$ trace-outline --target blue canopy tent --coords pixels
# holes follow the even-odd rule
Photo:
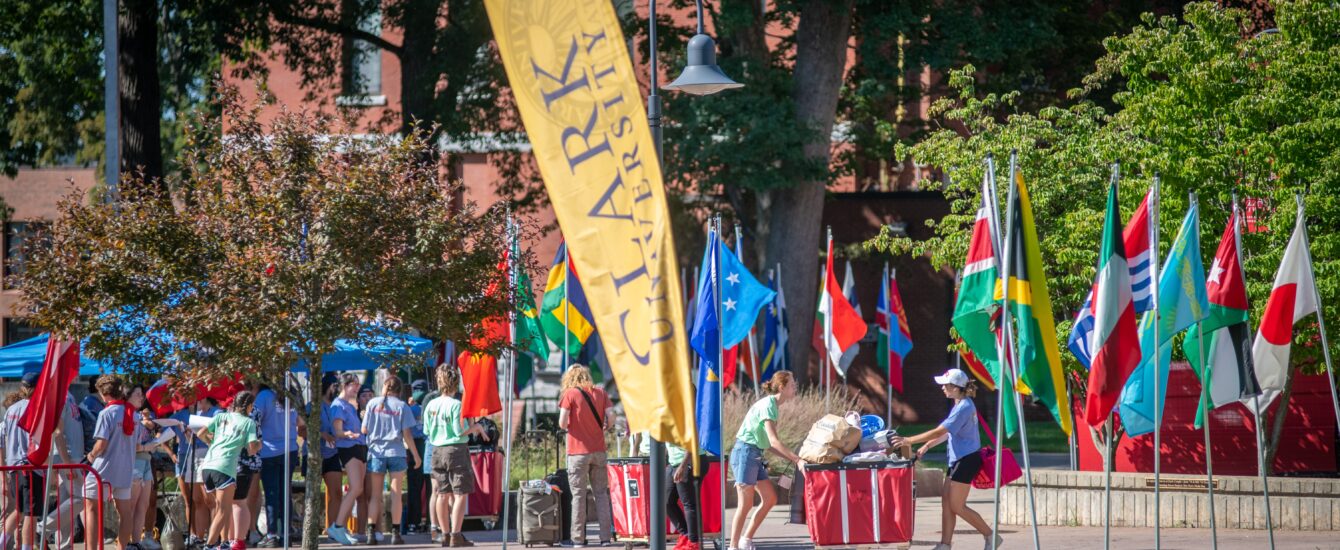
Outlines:
[[[349,340],[337,340],[336,350],[323,356],[322,368],[324,372],[371,370],[378,368],[388,358],[401,355],[423,355],[426,366],[432,366],[432,342],[427,339],[387,330],[373,336],[365,342]],[[39,372],[45,360],[48,334],[44,334],[0,348],[0,378],[18,378],[28,372]],[[81,353],[80,376],[119,372],[111,364]],[[305,364],[300,361],[293,369],[299,372],[307,372]]]

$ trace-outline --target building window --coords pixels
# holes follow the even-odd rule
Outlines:
[[[31,324],[23,318],[12,317],[8,317],[3,319],[4,340],[3,345],[8,345],[26,340],[40,335],[46,332],[40,328]]]
[[[31,251],[33,246],[42,246],[48,243],[46,231],[49,227],[49,223],[43,222],[6,222],[3,239],[3,258],[5,282],[4,286],[9,287],[8,277],[20,275],[24,272],[26,255]]]
[[[362,40],[348,38],[343,41],[342,52],[342,86],[340,104],[347,105],[384,105],[385,101],[382,95],[381,70],[381,52],[380,47]],[[381,32],[381,14],[379,1],[374,0],[345,0],[344,7],[356,18],[357,29],[380,36]]]

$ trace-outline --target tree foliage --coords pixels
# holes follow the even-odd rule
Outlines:
[[[1262,201],[1252,213],[1264,230],[1243,234],[1245,264],[1254,322],[1259,319],[1295,220],[1295,193],[1305,195],[1312,253],[1325,317],[1335,318],[1340,308],[1332,297],[1340,293],[1340,96],[1340,7],[1301,0],[1275,4],[1278,32],[1252,35],[1249,13],[1208,3],[1189,4],[1184,20],[1149,15],[1130,33],[1105,40],[1106,53],[1076,91],[1073,104],[1026,112],[1018,107],[1019,93],[979,94],[973,67],[954,72],[950,82],[959,95],[936,102],[935,111],[945,126],[903,151],[944,172],[942,188],[951,201],[953,214],[933,224],[937,238],[916,242],[883,234],[869,244],[875,248],[928,256],[936,267],[960,268],[965,255],[987,153],[993,153],[1000,162],[999,180],[1005,182],[1004,160],[1011,150],[1019,150],[1019,164],[1032,193],[1057,320],[1058,339],[1064,342],[1094,274],[1110,162],[1121,161],[1123,216],[1131,215],[1156,173],[1162,177],[1162,246],[1166,252],[1193,192],[1202,206],[1203,255],[1209,258],[1229,215],[1233,196]],[[1296,335],[1295,363],[1316,370],[1320,354],[1314,317]],[[1104,109],[1086,96],[1105,86],[1115,86],[1113,110]],[[1067,353],[1062,355],[1070,371],[1081,368]]]
[[[333,350],[337,339],[363,341],[383,337],[386,328],[417,328],[430,337],[467,342],[485,341],[484,319],[509,312],[507,293],[485,291],[504,276],[496,267],[507,246],[502,209],[482,211],[456,197],[461,184],[442,180],[437,163],[426,160],[426,132],[416,132],[402,138],[362,139],[328,116],[286,112],[267,125],[256,121],[257,109],[236,104],[233,91],[224,91],[223,118],[206,119],[189,134],[172,202],[140,199],[133,190],[116,202],[90,204],[77,195],[66,198],[51,231],[50,248],[36,250],[19,284],[29,303],[29,319],[67,338],[87,338],[87,352],[129,371],[201,382],[236,375],[274,381],[303,359],[314,381],[321,376],[320,356]],[[308,441],[317,441],[319,407],[308,412]],[[318,508],[319,478],[309,478],[309,508]],[[320,525],[311,521],[304,539],[314,548]],[[310,403],[320,399],[319,384],[310,384]]]

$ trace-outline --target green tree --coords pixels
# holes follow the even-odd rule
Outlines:
[[[431,337],[474,343],[485,340],[484,319],[509,312],[508,293],[484,291],[502,278],[496,263],[507,247],[502,208],[481,211],[457,198],[459,184],[442,180],[436,163],[424,161],[432,145],[421,132],[383,140],[361,140],[336,120],[312,115],[284,114],[268,125],[257,122],[255,109],[236,104],[234,92],[224,91],[223,116],[195,127],[181,153],[183,170],[172,183],[173,201],[144,200],[136,194],[155,192],[131,186],[118,202],[89,204],[78,195],[66,198],[51,232],[51,247],[36,253],[19,283],[34,322],[68,338],[87,338],[87,352],[130,371],[199,382],[239,374],[253,379],[278,380],[301,359],[309,369],[309,403],[320,402],[321,355],[333,351],[336,339],[364,341],[379,337],[386,325],[418,328]],[[304,548],[316,548],[322,524],[320,514],[305,514]],[[320,476],[307,477],[307,510],[320,510]],[[308,408],[306,440],[319,441],[319,407]],[[319,454],[310,455],[309,471],[320,471]],[[221,137],[225,119],[229,130],[225,141]],[[481,345],[498,349],[500,341]]]
[[[1030,184],[1044,249],[1049,252],[1048,274],[1058,319],[1058,339],[1064,341],[1094,274],[1109,162],[1123,162],[1122,200],[1126,216],[1134,210],[1154,174],[1161,174],[1163,185],[1161,226],[1165,251],[1193,191],[1202,205],[1202,230],[1213,236],[1226,223],[1232,195],[1264,201],[1254,213],[1265,230],[1244,234],[1245,264],[1255,323],[1261,314],[1295,218],[1294,193],[1304,193],[1318,285],[1323,297],[1340,293],[1340,198],[1340,127],[1335,123],[1340,109],[1340,67],[1333,61],[1340,48],[1340,7],[1300,0],[1275,3],[1276,33],[1243,36],[1253,23],[1247,12],[1207,3],[1188,4],[1184,20],[1149,15],[1133,32],[1105,41],[1106,52],[1067,107],[1047,107],[1031,114],[1017,108],[1018,93],[978,94],[972,66],[952,74],[951,84],[959,95],[936,102],[935,111],[948,126],[903,151],[945,173],[940,186],[952,202],[953,214],[933,224],[937,237],[919,243],[882,234],[868,244],[878,249],[929,256],[936,267],[960,268],[966,251],[985,154],[994,153],[1002,162],[1010,150],[1018,150],[1025,180]],[[1311,372],[1319,368],[1320,351],[1314,321],[1306,321],[1296,337],[1295,365]],[[1085,96],[1107,85],[1113,88],[1114,111],[1103,109]],[[1285,414],[1276,413],[1269,448],[1273,457]],[[1340,305],[1323,299],[1323,314],[1335,319]],[[1069,371],[1078,375],[1081,368],[1067,353],[1062,355]],[[1082,395],[1084,376],[1074,377],[1071,394]]]

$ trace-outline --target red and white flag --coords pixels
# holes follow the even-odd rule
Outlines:
[[[19,420],[19,426],[30,434],[30,445],[27,457],[29,462],[36,466],[44,466],[51,452],[52,436],[60,420],[60,415],[64,408],[71,381],[78,376],[80,364],[80,349],[78,341],[60,340],[48,336],[46,357],[37,383],[30,398],[29,404]]]
[[[1117,199],[1117,185],[1114,180],[1110,188],[1098,271],[1093,291],[1094,331],[1091,350],[1092,364],[1089,372],[1085,416],[1086,421],[1095,428],[1107,421],[1118,402],[1125,382],[1141,360],[1141,351],[1137,329],[1130,274],[1123,240],[1120,236],[1120,218]]]
[[[1312,262],[1307,245],[1304,210],[1300,201],[1296,225],[1275,278],[1273,288],[1265,309],[1252,349],[1252,353],[1255,370],[1262,392],[1259,403],[1262,412],[1283,392],[1288,372],[1294,324],[1302,318],[1318,311]],[[1244,400],[1250,409],[1252,400]]]
[[[843,353],[862,339],[868,330],[867,325],[841,291],[833,265],[833,245],[831,237],[828,242],[828,251],[826,265],[817,313],[817,328],[823,328],[815,347],[828,356],[831,365],[836,366],[840,364]]]

